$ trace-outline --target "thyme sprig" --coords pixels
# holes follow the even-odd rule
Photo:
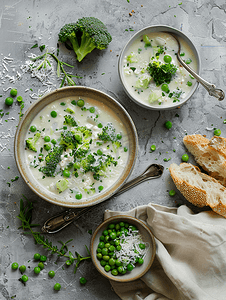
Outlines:
[[[48,48],[45,53],[39,56],[34,57],[30,58],[33,62],[35,62],[39,60],[42,60],[39,65],[35,67],[38,71],[39,70],[43,67],[45,70],[47,67],[47,63],[51,68],[51,62],[50,64],[49,56],[51,56],[57,63],[57,75],[58,79],[63,73],[63,78],[61,82],[60,87],[62,87],[65,83],[66,80],[69,86],[76,86],[76,82],[71,78],[74,77],[80,78],[81,77],[70,74],[65,71],[64,66],[71,67],[69,68],[73,68],[75,67],[71,65],[59,60],[55,54],[50,52],[48,52]]]
[[[32,218],[33,203],[31,202],[23,195],[26,201],[26,205],[23,199],[20,200],[20,212],[18,216],[17,216],[21,221],[21,226],[18,228],[22,228],[25,234],[32,234],[36,244],[42,245],[46,250],[51,251],[51,254],[55,254],[55,252],[58,256],[67,258],[66,265],[70,265],[74,263],[75,263],[75,267],[74,272],[75,274],[79,265],[83,260],[87,260],[91,258],[90,253],[90,252],[87,246],[85,245],[88,254],[89,255],[84,257],[79,254],[79,253],[75,251],[75,257],[70,250],[69,252],[67,244],[71,242],[74,239],[71,239],[66,242],[58,241],[62,246],[59,250],[57,246],[52,245],[52,242],[47,239],[42,235],[38,232],[34,231],[32,228],[40,226],[39,224],[31,224]]]

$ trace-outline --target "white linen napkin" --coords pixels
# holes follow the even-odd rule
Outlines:
[[[199,300],[226,300],[226,219],[219,215],[211,211],[207,211],[194,214],[188,207],[184,205],[177,208],[170,208],[150,203],[126,212],[112,211],[107,210],[104,215],[104,219],[117,215],[129,215],[145,221],[151,230],[155,237],[156,245],[156,254],[154,262],[150,269],[143,277],[138,280],[126,283],[119,283],[111,280],[111,285],[118,296],[124,300],[186,300],[190,299]]]

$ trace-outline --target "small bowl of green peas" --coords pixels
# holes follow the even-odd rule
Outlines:
[[[122,282],[127,282],[135,280],[143,276],[150,268],[154,260],[156,249],[154,237],[151,231],[146,224],[142,221],[133,217],[122,215],[118,215],[108,219],[98,226],[93,235],[91,241],[91,255],[94,265],[101,274],[111,280]]]

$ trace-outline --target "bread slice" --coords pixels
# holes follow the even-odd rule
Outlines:
[[[188,163],[183,163],[179,166],[174,163],[170,165],[169,170],[172,178],[177,188],[189,202],[199,207],[210,206],[212,210],[226,218],[226,188],[220,184],[217,180],[210,176],[201,172],[200,172],[199,168]]]
[[[208,172],[208,174],[218,180],[223,185],[226,187],[226,139],[224,138],[215,136],[210,140],[206,138],[201,135],[197,134],[198,135],[188,135],[184,137],[183,141],[185,145],[189,151],[194,157],[196,161],[204,170]]]

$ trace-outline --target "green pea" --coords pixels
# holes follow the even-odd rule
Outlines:
[[[156,149],[156,147],[157,146],[153,145],[150,147],[151,151],[155,151]]]
[[[21,265],[19,268],[20,272],[23,273],[26,271],[26,266],[25,265]]]
[[[112,223],[108,225],[108,228],[113,229],[115,228],[115,224],[113,223]]]
[[[85,103],[83,99],[79,99],[77,102],[77,104],[79,107],[83,107]]]
[[[187,162],[189,160],[189,156],[187,154],[183,154],[182,157],[182,161]]]
[[[127,270],[130,271],[131,271],[135,268],[134,267],[132,264],[128,264],[127,266]]]
[[[22,96],[18,96],[17,99],[18,103],[21,103],[23,100]]]
[[[12,263],[11,268],[14,270],[18,269],[19,266],[17,262],[13,262],[15,263]]]
[[[125,270],[124,268],[123,272],[120,273],[123,275],[127,273],[127,272],[126,268]]]
[[[76,106],[77,102],[76,104],[76,100],[72,100],[71,103],[71,104]]]
[[[44,148],[47,152],[48,151],[51,149],[51,144],[50,143],[46,143],[45,145],[44,143]]]
[[[116,248],[117,251],[120,251],[122,247],[120,246],[122,245],[118,245]]]
[[[112,245],[110,243],[106,243],[105,246],[105,248],[108,248]]]
[[[55,111],[51,111],[50,115],[52,116],[50,117],[56,118],[57,116],[57,112]]]
[[[101,260],[103,256],[102,253],[97,253],[96,257],[100,260]]]
[[[37,130],[36,127],[37,126],[32,125],[30,128],[31,133],[32,132],[35,132]]]
[[[41,270],[39,267],[35,267],[34,270],[35,275],[36,274],[39,274]]]
[[[115,248],[112,244],[109,248],[109,251],[113,252],[115,249]]]
[[[192,82],[188,81],[187,84],[188,86],[192,86]]]
[[[102,128],[104,126],[100,123],[96,126],[98,126],[98,128]]]
[[[103,249],[105,247],[105,243],[104,242],[100,242],[98,245],[98,249],[99,248]]]
[[[120,225],[118,224],[116,224],[115,227],[116,230],[119,230],[120,229]]]
[[[102,186],[98,186],[98,190],[101,191],[105,188]]]
[[[168,129],[170,129],[172,127],[172,123],[170,121],[166,121],[165,123],[165,127]]]
[[[102,234],[99,239],[101,240],[99,241],[103,241],[104,240],[104,236]]]
[[[78,192],[75,196],[75,198],[79,200],[82,199],[82,194]]]
[[[114,240],[116,238],[116,234],[117,233],[113,232],[110,234],[110,238]]]
[[[66,168],[63,172],[63,176],[66,177],[70,177],[70,173]]]
[[[97,150],[97,155],[101,156],[103,153],[104,152],[100,149]]]
[[[34,254],[34,259],[36,260],[40,260],[41,256],[39,253],[35,253],[37,254]]]
[[[45,136],[44,139],[45,142],[50,142],[50,137],[49,136]]]
[[[109,262],[110,267],[111,266],[115,265],[115,259],[111,258],[110,257],[108,264]]]
[[[145,244],[141,243],[139,245],[140,250],[141,249],[145,249],[146,248]]]
[[[104,255],[103,258],[103,260],[108,261],[109,261],[110,257],[108,255]]]
[[[40,257],[40,261],[45,262],[47,259],[47,257],[43,255]]]
[[[90,107],[89,109],[90,113],[94,113],[95,112],[95,108],[94,107]]]
[[[55,276],[55,272],[52,270],[51,269],[48,273],[49,277],[53,278]]]
[[[108,248],[103,248],[102,250],[102,254],[105,255],[109,254],[108,253]]]
[[[214,132],[215,137],[216,136],[220,136],[221,134],[221,130],[219,129],[215,129]]]
[[[121,266],[122,264],[122,263],[118,258],[115,263],[117,267],[118,266]]]
[[[85,283],[86,285],[87,280],[83,277],[81,277],[79,281],[80,281],[80,283],[84,285]]]
[[[143,258],[139,258],[138,261],[139,264],[143,264],[144,262]]]
[[[109,272],[111,269],[112,268],[108,265],[104,265],[106,266],[104,268],[106,272]]]
[[[51,143],[55,145],[57,142],[54,138],[53,140],[52,138]]]
[[[116,246],[120,245],[120,241],[119,240],[115,240],[115,243],[114,241],[115,246]]]
[[[104,236],[107,236],[108,235],[108,231],[106,230],[104,230],[103,233]]]
[[[164,60],[166,63],[170,63],[172,61],[172,57],[170,55],[166,55],[164,56]]]
[[[192,61],[192,59],[188,58],[185,62],[186,64],[190,64]]]
[[[54,286],[54,290],[58,291],[62,288],[61,287],[60,283],[56,283]]]
[[[44,265],[43,262],[39,262],[38,266],[42,271],[44,269]]]
[[[117,269],[119,273],[122,273],[124,269],[124,267],[123,266],[119,266]]]
[[[100,262],[101,266],[105,267],[104,266],[108,263],[106,261],[102,260]]]
[[[113,269],[111,272],[112,275],[117,276],[118,274],[118,273],[117,269]]]
[[[121,139],[122,138],[122,134],[117,134],[117,139]]]
[[[108,234],[107,237],[106,235],[104,241],[107,242],[109,241],[110,237]]]
[[[101,248],[97,248],[96,252],[98,253],[102,253],[102,249]]]
[[[11,97],[7,97],[5,100],[5,104],[8,106],[11,106],[13,103],[13,99]]]
[[[17,89],[13,88],[12,90],[11,88],[10,95],[14,97],[17,95]]]
[[[124,222],[121,222],[119,223],[120,227],[124,227],[125,226]]]
[[[173,195],[174,197],[176,193],[175,190],[173,190],[173,189],[169,191],[169,195],[173,197]]]
[[[27,282],[28,280],[28,276],[27,275],[23,275],[21,278],[21,279],[23,282]]]
[[[168,84],[162,84],[161,88],[162,90],[163,91],[167,93],[169,93],[170,90],[169,89]]]

